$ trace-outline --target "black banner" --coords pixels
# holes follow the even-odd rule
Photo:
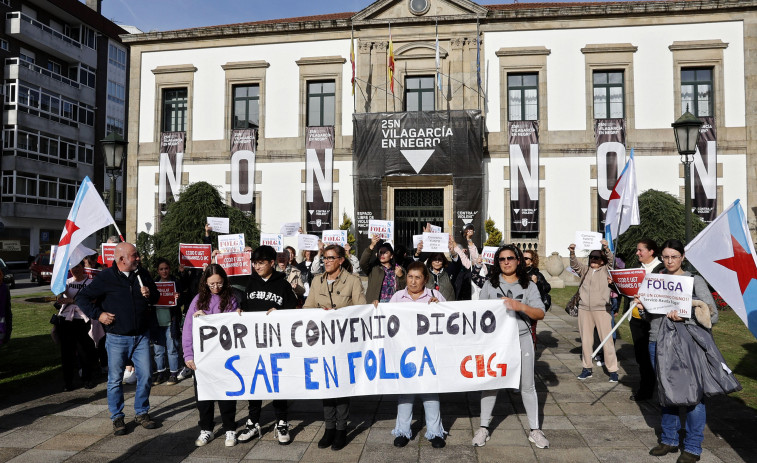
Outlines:
[[[513,233],[539,233],[539,156],[538,133],[538,121],[515,121],[509,123],[509,139],[511,214],[511,229]]]
[[[694,213],[701,217],[704,222],[709,223],[717,217],[717,137],[714,117],[701,117],[703,124],[701,128],[691,173],[692,177],[692,205]]]
[[[385,219],[382,210],[385,200],[382,196],[384,176],[451,176],[453,191],[453,219],[452,232],[458,234],[467,223],[472,223],[477,231],[475,236],[479,246],[483,230],[482,198],[483,168],[482,120],[480,110],[458,110],[454,111],[392,113],[358,113],[353,115],[354,131],[354,177],[356,196],[356,224],[358,232],[358,244],[361,250],[370,243],[367,236],[368,219]],[[396,243],[406,246],[412,243]]]
[[[183,168],[183,156],[185,149],[185,132],[161,132],[160,136],[159,185],[159,204],[165,204],[168,195],[172,195],[174,200],[178,200],[178,195],[180,191]]]
[[[244,212],[250,213],[252,212],[255,184],[255,142],[256,134],[254,129],[238,129],[232,130],[231,137],[230,161],[231,179],[230,183],[231,199],[232,206]]]
[[[325,127],[308,127],[306,135],[306,225],[308,233],[332,229],[333,185],[333,164],[334,130],[333,126]]]
[[[597,216],[598,220],[596,231],[604,234],[607,208],[612,190],[626,162],[625,156],[626,152],[625,143],[625,128],[623,119],[595,119],[595,134],[597,149]]]

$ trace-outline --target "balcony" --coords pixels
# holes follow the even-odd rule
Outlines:
[[[97,67],[97,52],[89,48],[42,23],[18,11],[6,13],[6,33],[18,40],[32,45],[44,51],[69,63],[76,62],[82,62],[93,67]]]
[[[15,79],[21,80],[30,84],[41,87],[70,98],[94,106],[96,99],[95,90],[59,74],[54,73],[49,70],[22,60],[18,58],[7,58],[5,61],[5,77],[10,80]]]
[[[10,125],[18,125],[22,127],[60,136],[71,140],[75,140],[90,144],[94,144],[95,140],[95,134],[94,127],[83,124],[72,123],[61,118],[55,120],[45,117],[43,112],[30,108],[19,105],[14,105],[10,106],[6,103],[5,116],[5,124]]]

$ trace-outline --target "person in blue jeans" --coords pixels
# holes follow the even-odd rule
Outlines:
[[[137,382],[134,402],[135,422],[148,430],[158,426],[149,416],[149,397],[151,386],[151,356],[149,342],[150,306],[158,301],[159,293],[150,275],[139,266],[140,258],[134,245],[123,242],[115,247],[115,259],[111,267],[104,270],[97,274],[91,283],[76,295],[75,302],[88,317],[100,321],[104,326],[107,333],[106,346],[108,357],[108,374],[107,397],[114,435],[126,435],[123,410],[124,404],[122,380],[126,363],[129,359],[134,363],[137,376]],[[95,306],[94,301],[101,301],[100,305]]]
[[[178,325],[181,321],[181,312],[178,305],[172,306],[155,306],[155,324],[151,330],[151,340],[153,344],[154,357],[156,369],[152,384],[154,386],[163,383],[167,385],[174,385],[179,382],[178,375],[180,368],[179,345],[181,337]],[[174,303],[177,304],[181,289],[179,283],[171,274],[170,262],[161,257],[158,261],[158,277],[155,282],[174,282],[176,290],[176,297]]]

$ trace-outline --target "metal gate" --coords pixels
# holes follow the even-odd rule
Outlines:
[[[444,189],[394,189],[394,198],[395,244],[405,246],[408,250],[412,248],[412,237],[422,233],[422,228],[428,223],[443,227],[444,223]]]

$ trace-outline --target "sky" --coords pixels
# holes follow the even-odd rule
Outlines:
[[[115,23],[135,26],[145,32],[171,30],[216,25],[239,23],[273,19],[334,13],[341,12],[359,11],[371,4],[375,0],[102,0],[102,14]],[[482,5],[512,3],[514,0],[485,0],[476,2]],[[531,3],[550,0],[519,0],[519,3]],[[551,0],[566,3],[586,0]]]

